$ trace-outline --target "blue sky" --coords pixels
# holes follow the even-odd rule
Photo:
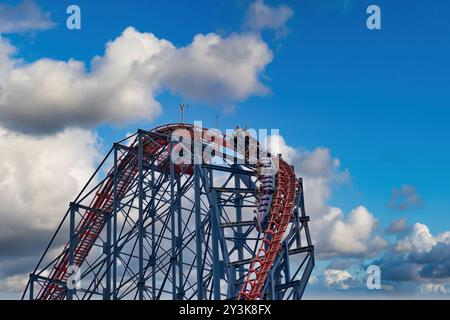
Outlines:
[[[280,128],[290,145],[307,147],[326,146],[333,150],[347,168],[351,168],[353,182],[364,201],[377,211],[392,217],[385,204],[392,188],[406,183],[415,185],[426,200],[426,212],[415,212],[414,218],[429,217],[427,223],[437,231],[442,231],[447,227],[442,223],[450,206],[443,196],[450,191],[450,187],[446,182],[450,176],[450,150],[445,148],[449,135],[449,83],[447,79],[450,70],[448,34],[449,26],[445,1],[431,7],[422,1],[413,1],[408,4],[400,1],[381,1],[383,30],[371,31],[365,27],[366,15],[365,10],[371,1],[336,1],[332,4],[313,1],[285,1],[296,13],[289,23],[290,32],[285,39],[274,41],[269,31],[264,35],[275,51],[274,61],[266,68],[267,83],[273,93],[267,97],[253,97],[236,105],[236,112],[231,115],[221,115],[221,125],[228,127],[246,123],[254,127]],[[68,2],[39,1],[42,8],[51,13],[58,26],[51,30],[35,34],[32,40],[19,36],[17,41],[21,55],[30,61],[44,57],[65,60],[72,58],[89,62],[94,55],[103,53],[105,43],[116,37],[129,25],[143,32],[151,32],[180,46],[190,43],[196,33],[240,31],[247,3],[243,1],[231,1],[228,5],[217,1],[198,1],[194,4],[180,1],[169,1],[162,3],[137,1],[125,6],[120,2],[98,1],[78,1],[82,9],[83,29],[77,32],[69,31],[64,27]],[[176,121],[179,116],[176,107],[184,98],[163,94],[159,100],[165,108],[164,115],[158,122]],[[192,120],[202,118],[211,125],[215,124],[216,109],[197,106],[186,115]],[[113,140],[135,128],[134,124],[118,132],[105,128]],[[356,202],[360,200],[349,194],[349,200]],[[258,111],[258,119],[251,117]]]
[[[449,2],[445,1],[374,1],[333,0],[327,1],[267,1],[266,5],[275,8],[281,5],[289,6],[295,14],[286,21],[288,31],[281,36],[269,28],[260,31],[262,40],[271,50],[274,59],[265,65],[258,78],[271,92],[265,95],[249,94],[244,98],[224,103],[207,103],[165,90],[158,91],[154,97],[163,107],[162,114],[154,119],[111,124],[107,121],[88,128],[95,131],[102,140],[104,148],[139,128],[151,128],[159,124],[179,121],[178,103],[189,102],[190,108],[186,114],[187,121],[202,120],[206,126],[215,126],[216,115],[220,115],[220,127],[225,128],[248,125],[253,128],[278,128],[288,145],[301,151],[325,147],[340,161],[340,170],[348,170],[350,177],[346,184],[332,184],[332,194],[327,203],[347,213],[361,204],[379,220],[378,233],[395,242],[396,238],[409,237],[406,233],[387,236],[384,231],[395,220],[406,217],[410,230],[417,221],[427,226],[434,236],[450,229],[450,203],[448,199],[450,174],[450,95],[450,41]],[[225,38],[232,33],[245,34],[246,13],[251,2],[242,0],[224,1],[75,1],[82,11],[82,30],[72,31],[65,28],[66,8],[72,1],[39,0],[35,2],[54,24],[51,28],[2,34],[17,50],[17,54],[27,65],[44,58],[62,61],[73,59],[84,62],[90,70],[90,60],[96,55],[103,56],[106,42],[116,39],[129,25],[139,31],[153,33],[158,39],[167,39],[176,47],[188,46],[196,34],[216,33]],[[400,211],[388,205],[394,189],[402,190],[402,186],[410,186],[421,200]],[[378,4],[382,11],[382,30],[368,30],[366,26],[366,8],[371,4]],[[313,284],[312,292],[326,296],[363,295],[356,287],[354,291],[325,288]],[[400,284],[408,288],[399,294],[408,296],[417,293],[412,283]],[[447,288],[447,278],[424,280]],[[318,262],[323,270],[335,258]],[[0,1],[11,6],[17,5],[18,1]],[[375,257],[362,257],[363,262]]]

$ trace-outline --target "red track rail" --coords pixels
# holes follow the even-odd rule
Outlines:
[[[295,196],[298,182],[292,168],[280,158],[276,187],[271,208],[270,220],[260,247],[251,265],[243,287],[238,298],[252,300],[260,298],[262,289],[275,258],[280,250],[282,238],[289,223],[293,209]],[[93,199],[90,206],[91,210],[87,210],[76,228],[76,232],[79,236],[74,252],[74,264],[79,267],[83,264],[101,233],[106,223],[105,214],[111,214],[113,209],[114,195],[113,170],[112,168],[105,181]],[[64,250],[64,254],[56,261],[47,281],[43,286],[37,297],[40,300],[64,300],[66,288],[61,284],[66,282],[68,278],[69,257],[68,253],[69,243]],[[118,160],[118,172],[123,172],[117,183],[117,192],[119,200],[123,197],[131,180],[138,174],[137,152],[130,152]],[[144,151],[144,158],[157,154],[161,149],[170,142],[162,137],[155,142],[146,141],[143,147]],[[172,124],[153,129],[151,133],[162,133],[166,134],[180,128],[188,129],[192,132],[193,126],[182,124]],[[137,143],[131,147],[137,151]],[[225,144],[226,137],[222,137]]]
[[[294,206],[295,197],[298,185],[298,181],[293,168],[280,158],[279,165],[279,170],[277,176],[276,190],[272,202],[270,218],[268,225],[265,231],[264,237],[256,254],[251,264],[243,286],[238,296],[238,299],[255,300],[260,299],[266,279],[276,257],[280,253],[282,239],[288,225],[289,225]]]

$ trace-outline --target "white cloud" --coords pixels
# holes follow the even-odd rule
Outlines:
[[[430,251],[435,244],[436,246],[437,240],[432,236],[427,225],[419,223],[415,223],[410,233],[406,236],[398,240],[395,246],[396,251],[401,252],[412,252],[410,251],[419,252],[426,252]]]
[[[347,282],[353,278],[351,274],[348,271],[335,269],[326,269],[323,274],[324,278],[324,284],[329,287],[336,287],[344,290],[349,289],[350,285]]]
[[[105,54],[92,59],[92,65],[89,71],[83,62],[74,60],[60,61],[43,58],[35,62],[28,64],[12,59],[13,49],[5,40],[0,40],[0,67],[4,76],[0,79],[0,115],[2,124],[12,130],[30,133],[51,133],[75,126],[90,127],[102,123],[122,123],[143,119],[152,120],[161,114],[161,107],[156,98],[157,94],[163,90],[168,90],[200,102],[228,105],[245,99],[252,95],[261,95],[270,91],[260,82],[259,77],[265,67],[272,59],[272,53],[265,42],[253,34],[233,34],[225,38],[215,34],[197,35],[191,44],[185,47],[177,48],[169,41],[161,39],[150,33],[142,33],[129,26],[118,38],[107,44]]]
[[[272,54],[267,45],[257,36],[250,34],[232,34],[228,37],[224,38],[216,34],[211,33],[206,35],[197,35],[191,44],[185,47],[174,50],[166,56],[161,78],[162,86],[192,99],[212,103],[226,104],[245,99],[253,94],[262,95],[268,93],[269,89],[260,82],[259,76],[266,66],[272,59]]]
[[[9,277],[6,278],[0,281],[0,292],[4,293],[6,292],[11,293],[15,293],[23,291],[27,283],[28,277],[27,275],[21,274],[22,275],[17,275]]]
[[[366,254],[371,253],[369,249],[373,244],[377,247],[384,247],[382,239],[378,237],[374,238],[373,233],[377,225],[377,221],[371,213],[362,205],[351,211],[347,219],[343,218],[342,214],[337,215],[335,220],[330,229],[329,240],[328,246],[332,250],[343,254],[354,255]]]
[[[44,30],[52,28],[54,24],[51,20],[49,14],[42,11],[36,4],[34,0],[24,0],[17,5],[13,6],[6,4],[0,4],[0,33],[10,33],[25,32],[35,30]]]
[[[25,239],[33,236],[29,234],[19,234],[23,232],[44,230],[46,231],[53,230],[60,221],[68,206],[68,202],[74,198],[84,185],[92,173],[99,156],[97,136],[91,132],[79,129],[73,130],[67,130],[54,136],[33,137],[12,133],[0,128],[0,149],[5,151],[0,159],[0,201],[1,205],[0,210],[0,243],[3,255],[9,242],[3,247],[4,242],[8,242],[12,239]]]
[[[55,135],[36,137],[16,133],[0,128],[0,148],[3,152],[0,158],[0,204],[0,261],[0,292],[22,293],[28,278],[25,273],[30,272],[37,262],[38,257],[48,243],[51,235],[61,220],[68,207],[69,202],[74,199],[94,171],[100,155],[98,137],[92,132],[80,129],[68,129]],[[57,237],[56,243],[66,243],[65,238]]]
[[[314,275],[311,275],[308,281],[308,284],[312,285],[317,283],[318,281],[318,277]]]
[[[398,240],[395,249],[399,252],[404,252],[408,253],[408,261],[413,263],[426,264],[425,268],[421,270],[421,275],[425,277],[450,278],[450,231],[443,232],[434,236],[430,233],[429,229],[425,224],[416,223],[414,226],[412,231],[406,236]]]
[[[245,26],[250,29],[259,32],[265,29],[271,29],[275,30],[278,36],[284,36],[287,32],[286,22],[293,16],[294,12],[289,6],[285,5],[280,5],[276,7],[272,7],[265,4],[263,0],[257,0],[250,5],[247,14]]]
[[[419,284],[418,291],[420,294],[446,294],[450,293],[450,286],[445,284],[439,283],[424,283],[420,285]]]
[[[13,66],[13,62],[10,58],[16,51],[15,47],[14,47],[5,39],[0,36],[0,91],[1,89],[0,93],[1,95],[3,90],[2,85],[6,80]]]
[[[412,227],[408,227],[408,232],[396,241],[389,251],[380,258],[378,263],[382,268],[385,278],[395,281],[412,281],[425,283],[425,285],[418,287],[418,291],[431,289],[429,288],[430,279],[435,284],[443,284],[450,279],[450,232],[446,231],[435,236],[431,233],[427,225],[420,223],[415,223]]]
[[[344,256],[348,257],[355,256],[359,257],[366,256],[370,257],[375,255],[387,246],[387,241],[375,234],[379,221],[363,206],[358,206],[347,215],[339,208],[328,205],[332,192],[332,186],[336,184],[349,183],[350,177],[348,170],[342,170],[340,160],[332,156],[328,148],[319,147],[313,150],[297,149],[287,145],[283,137],[275,135],[268,138],[268,144],[271,148],[272,152],[281,153],[286,161],[295,167],[297,175],[303,178],[305,191],[305,202],[307,214],[311,216],[311,232],[317,255],[321,258],[327,259],[338,256]]]

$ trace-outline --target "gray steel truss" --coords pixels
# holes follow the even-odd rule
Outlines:
[[[185,300],[211,300],[236,299],[262,237],[255,227],[254,218],[258,183],[253,166],[232,163],[210,164],[195,164],[190,172],[176,171],[172,161],[156,165],[162,154],[169,152],[174,142],[169,143],[156,154],[146,155],[143,145],[147,139],[154,141],[155,134],[140,129],[136,134],[114,145],[80,194],[72,203],[31,276],[22,299],[36,299],[52,284],[62,288],[59,298],[68,300],[101,299],[109,300],[124,299],[155,300],[162,299]],[[301,299],[314,265],[314,250],[308,228],[309,217],[305,213],[303,184],[300,178],[296,203],[291,222],[286,232],[281,251],[273,265],[263,291],[262,299]],[[84,261],[76,261],[75,251],[81,235],[89,231],[77,227],[88,212],[94,211],[102,218],[102,229]],[[91,200],[109,178],[113,179],[113,198],[111,210],[102,210],[89,207]],[[68,255],[69,265],[80,265],[79,278],[73,279],[74,273],[64,282],[51,277],[53,265]],[[124,164],[120,161],[133,153],[139,171],[134,175],[129,173],[135,163]],[[123,190],[124,176],[128,179]],[[100,228],[95,224],[88,228]]]

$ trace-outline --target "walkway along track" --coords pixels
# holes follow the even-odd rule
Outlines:
[[[99,192],[96,193],[89,207],[76,227],[75,231],[78,236],[73,252],[73,257],[69,257],[69,244],[64,248],[64,253],[55,263],[47,281],[38,294],[37,299],[44,300],[63,300],[67,293],[67,288],[63,284],[67,282],[69,275],[69,265],[72,259],[74,266],[80,267],[85,261],[106,224],[106,217],[113,213],[115,191],[119,200],[121,199],[129,187],[129,181],[138,174],[138,145],[136,141],[130,148],[129,152],[125,154],[119,159],[117,171],[122,173],[118,178],[115,190],[113,180],[114,168],[110,170]],[[279,170],[276,177],[276,188],[271,207],[270,219],[259,248],[251,264],[243,286],[239,294],[238,299],[256,300],[261,298],[261,292],[267,279],[268,274],[281,248],[281,243],[286,229],[290,222],[293,211],[295,199],[298,187],[298,182],[293,168],[283,160],[278,159]],[[187,129],[193,132],[194,126],[183,124],[172,124],[153,129],[149,134],[154,134],[154,141],[146,140],[143,146],[143,158],[153,158],[159,154],[158,162],[160,166],[167,164],[166,160],[169,154],[167,150],[170,142],[165,136],[178,129]],[[192,174],[193,170],[192,166],[182,169]]]

